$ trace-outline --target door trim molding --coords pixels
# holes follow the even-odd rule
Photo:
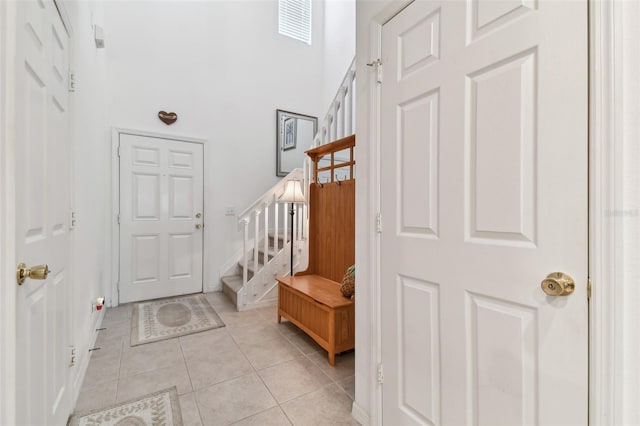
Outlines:
[[[640,65],[637,55],[640,33],[634,20],[640,18],[640,7],[633,2],[625,2],[590,0],[590,172],[590,254],[590,276],[592,283],[592,296],[590,304],[590,394],[589,399],[590,421],[591,425],[634,424],[640,423],[640,412],[637,406],[640,395],[637,385],[640,380],[640,362],[637,357],[640,340],[637,331],[640,316],[637,307],[640,302],[640,292],[637,288],[637,280],[640,270],[637,260],[630,260],[638,247],[638,210],[630,210],[640,202],[636,189],[640,176],[636,166],[628,163],[639,160],[636,146],[640,128],[637,118],[640,88],[635,81]]]
[[[622,27],[623,9],[634,5],[611,1],[589,0],[589,91],[589,151],[590,155],[589,168],[589,275],[593,284],[589,322],[591,338],[589,348],[589,421],[590,425],[633,424],[640,422],[640,413],[634,401],[640,400],[637,384],[640,380],[640,361],[635,359],[640,343],[640,336],[623,329],[623,324],[640,324],[640,292],[632,286],[633,280],[625,279],[623,269],[637,277],[640,272],[639,265],[624,265],[624,246],[636,236],[624,233],[620,220],[611,220],[612,212],[624,212],[625,205],[639,205],[640,199],[627,200],[631,191],[623,192],[623,133],[635,129],[635,135],[640,134],[640,126],[630,119],[622,125],[623,92],[637,100],[640,90],[637,85],[629,88],[635,77],[629,72],[623,80],[622,68],[639,49],[640,30],[635,26]],[[382,403],[381,388],[376,384],[377,366],[381,358],[380,322],[379,237],[374,228],[375,216],[379,209],[379,87],[365,63],[380,57],[382,26],[412,1],[389,2],[389,6],[369,21],[369,58],[358,58],[358,76],[369,75],[366,79],[361,76],[368,100],[358,105],[367,108],[365,125],[358,129],[361,138],[371,141],[368,149],[359,149],[369,169],[366,176],[370,182],[366,224],[369,263],[365,265],[371,285],[370,306],[370,362],[367,380],[363,380],[369,387],[370,404],[369,417],[371,426],[381,424]],[[640,181],[640,172],[635,171],[635,182]],[[639,7],[633,16],[640,17]]]
[[[0,396],[0,424],[16,424],[16,377],[15,373],[16,359],[16,302],[15,267],[16,263],[15,252],[15,138],[14,110],[15,100],[15,83],[16,15],[16,2],[0,2],[0,75],[0,121],[0,249],[2,253],[0,257],[0,325]]]
[[[411,4],[415,0],[402,0],[392,2],[373,18],[369,24],[369,47],[368,58],[357,58],[357,76],[367,75],[367,84],[366,89],[369,102],[358,104],[367,107],[368,123],[365,134],[360,135],[360,128],[357,132],[362,139],[370,141],[367,152],[369,157],[364,161],[368,164],[369,199],[367,207],[369,217],[365,222],[372,225],[366,228],[368,239],[368,249],[366,256],[370,259],[367,266],[368,280],[371,289],[370,298],[370,318],[367,319],[371,325],[370,332],[370,344],[369,353],[371,357],[369,367],[369,395],[370,411],[368,415],[368,425],[382,425],[382,386],[377,382],[378,366],[382,360],[381,322],[380,249],[380,235],[376,230],[375,224],[377,215],[380,210],[380,194],[381,190],[380,179],[380,101],[381,93],[380,84],[372,77],[373,69],[365,64],[381,58],[383,25]],[[361,405],[354,403],[351,413],[359,419],[363,418]],[[363,153],[361,149],[356,151]]]
[[[120,135],[124,134],[147,137],[202,144],[203,146],[203,163],[205,158],[206,152],[207,139],[198,137],[167,134],[157,132],[117,127],[112,127],[111,150],[111,241],[111,274],[112,278],[111,289],[111,293],[108,300],[108,307],[115,307],[119,305],[119,270],[120,246],[118,216],[120,210],[119,206],[120,202],[120,176],[118,150],[120,143]],[[204,261],[208,256],[207,243],[206,245],[209,227],[205,226],[203,229],[203,253],[202,289],[203,293],[209,280],[209,274]],[[206,224],[206,208],[205,201],[207,169],[203,166],[203,216]]]

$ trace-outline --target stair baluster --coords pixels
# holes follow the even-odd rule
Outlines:
[[[269,206],[266,201],[264,204],[264,225],[263,236],[264,242],[263,265],[263,270],[262,279],[263,287],[260,291],[262,292],[263,288],[267,285],[267,277],[271,276],[269,258],[269,240],[268,236],[269,222]]]

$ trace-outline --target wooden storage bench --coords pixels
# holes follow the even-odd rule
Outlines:
[[[328,351],[328,361],[330,365],[335,365],[335,354],[355,348],[355,315],[354,302],[342,296],[339,283],[317,275],[304,275],[291,277],[278,277],[278,324],[282,316],[294,324],[316,341],[319,345]]]

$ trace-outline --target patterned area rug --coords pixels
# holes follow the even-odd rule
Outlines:
[[[116,404],[109,407],[95,410],[82,414],[77,414],[71,417],[68,424],[70,426],[172,426],[183,426],[176,386],[129,401]]]
[[[176,337],[225,326],[223,322],[202,293],[195,295],[183,296],[138,303],[134,305],[133,312],[131,336],[131,346],[143,344]]]

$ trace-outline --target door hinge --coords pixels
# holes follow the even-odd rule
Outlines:
[[[587,296],[588,300],[590,300],[592,295],[592,282],[590,278],[588,278],[587,287]]]
[[[76,214],[74,210],[70,209],[69,212],[69,229],[72,230],[75,228],[77,223],[76,218]]]
[[[76,86],[75,76],[74,72],[70,70],[69,72],[68,79],[68,91],[71,92],[75,92]]]
[[[120,146],[118,146],[117,149],[117,157],[120,158]]]
[[[377,380],[378,384],[382,385],[384,382],[384,375],[383,366],[380,362],[380,364],[378,364],[377,375]]]
[[[375,67],[376,73],[376,78],[378,83],[382,83],[383,79],[383,69],[381,59],[377,59],[367,64],[366,65],[370,67]]]
[[[382,233],[382,215],[381,213],[377,213],[376,220],[376,232],[378,233]]]
[[[118,212],[117,217],[117,224],[120,224],[120,215]]]
[[[69,349],[69,367],[75,366],[76,362],[76,354],[77,354],[75,346],[70,346]]]

